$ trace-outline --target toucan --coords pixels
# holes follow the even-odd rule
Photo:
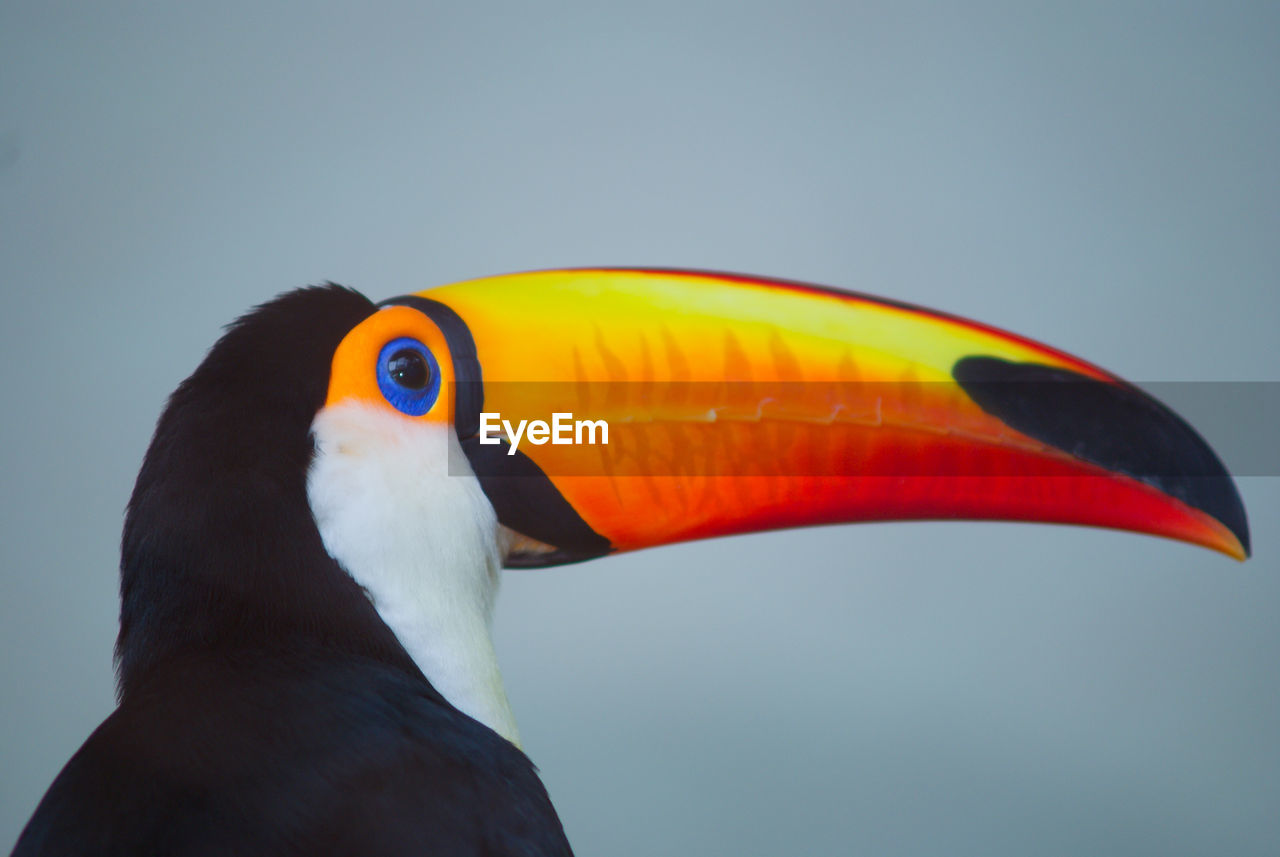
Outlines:
[[[1247,517],[1231,476],[1205,441],[1180,417],[1133,385],[1066,353],[986,325],[903,303],[790,281],[686,270],[574,268],[473,280],[375,302],[333,283],[285,293],[233,322],[164,408],[129,501],[122,541],[117,707],[58,774],[17,843],[16,855],[565,855],[571,848],[535,768],[522,750],[489,632],[501,570],[577,562],[666,543],[767,529],[843,522],[951,518],[1055,522],[1116,528],[1185,540],[1243,560],[1250,550]]]

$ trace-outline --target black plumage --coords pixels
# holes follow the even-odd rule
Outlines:
[[[560,855],[570,853],[563,830],[532,764],[516,746],[453,707],[432,687],[351,577],[326,553],[306,500],[306,473],[313,451],[309,425],[325,399],[332,356],[343,336],[376,308],[355,291],[331,286],[298,290],[265,304],[232,325],[194,374],[176,390],[157,427],[130,501],[122,545],[118,707],[62,770],[20,838],[14,855],[79,854],[305,854]]]

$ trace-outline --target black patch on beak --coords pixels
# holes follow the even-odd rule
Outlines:
[[[461,445],[485,493],[494,507],[500,524],[555,548],[552,552],[533,554],[512,554],[505,563],[509,567],[538,567],[583,561],[605,555],[613,551],[609,540],[592,529],[533,460],[517,450],[514,455],[508,455],[510,447],[506,440],[496,444],[480,444],[478,436],[461,440]]]
[[[962,388],[983,410],[1018,431],[1102,468],[1138,479],[1218,520],[1238,538],[1248,555],[1250,543],[1246,512],[1232,479],[1214,452],[1193,428],[1163,404],[1129,384],[1100,381],[1070,370],[1033,363],[1016,363],[989,356],[968,356],[957,361],[951,373]]]

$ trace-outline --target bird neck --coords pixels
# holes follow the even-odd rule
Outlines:
[[[317,450],[308,474],[308,499],[326,550],[354,579],[434,688],[457,708],[519,745],[517,727],[504,689],[491,636],[491,620],[499,584],[503,553],[496,515],[474,476],[453,432],[443,426],[406,421],[383,411],[352,402],[322,409],[311,426]]]

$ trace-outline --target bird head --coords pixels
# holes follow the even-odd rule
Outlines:
[[[487,631],[500,569],[574,562],[666,543],[775,528],[867,521],[955,518],[1053,522],[1115,528],[1179,539],[1244,559],[1250,546],[1245,513],[1231,478],[1209,446],[1179,416],[1132,385],[1076,357],[989,326],[893,301],[790,282],[692,271],[585,269],[528,273],[468,281],[374,303],[338,287],[302,290],[265,305],[235,325],[176,394],[162,418],[133,498],[125,537],[121,659],[125,685],[147,648],[132,643],[170,633],[180,615],[189,635],[228,633],[226,622],[200,622],[210,604],[247,611],[231,626],[242,635],[267,637],[285,626],[331,640],[358,639],[375,657],[408,658],[451,703],[516,740]],[[191,559],[196,529],[214,527],[224,535],[223,557]],[[196,584],[166,623],[159,593],[181,573]],[[256,571],[228,577],[227,566]],[[251,587],[268,598],[240,597]]]

